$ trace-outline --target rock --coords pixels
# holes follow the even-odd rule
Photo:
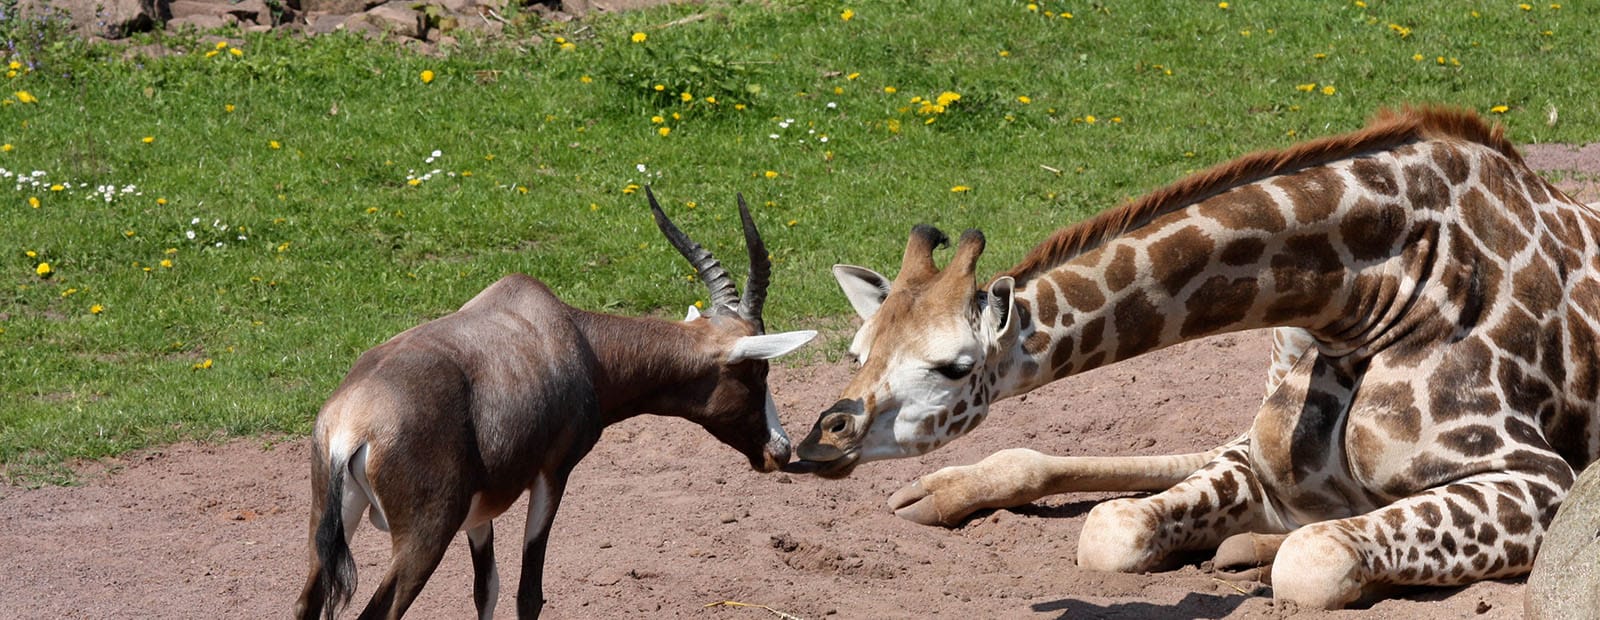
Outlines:
[[[361,13],[377,3],[366,0],[291,0],[290,5],[297,12],[333,14],[338,15],[348,15]]]
[[[1580,475],[1553,520],[1546,534],[1525,588],[1524,612],[1530,620],[1563,620],[1595,617],[1596,610],[1600,610],[1600,465],[1591,465]]]
[[[158,23],[163,23],[171,18],[169,0],[21,0],[16,7],[21,17],[43,16],[58,13],[66,15],[74,31],[80,34],[119,40],[135,33],[149,31]]]
[[[418,11],[390,4],[384,4],[373,8],[364,14],[366,21],[378,28],[380,32],[411,38],[420,39],[425,38],[428,31],[423,14]]]
[[[582,17],[593,11],[612,13],[630,10],[634,10],[683,2],[685,0],[562,0],[561,5],[561,11],[574,16]]]
[[[235,24],[237,20],[230,15],[192,14],[181,17],[177,17],[167,21],[165,26],[168,30],[175,31],[191,28],[201,31],[211,31]]]

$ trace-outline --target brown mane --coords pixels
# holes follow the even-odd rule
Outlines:
[[[1146,224],[1160,216],[1237,187],[1271,177],[1334,162],[1363,153],[1386,150],[1423,139],[1454,139],[1480,143],[1494,148],[1513,161],[1521,164],[1521,157],[1504,135],[1503,126],[1491,126],[1473,111],[1435,107],[1405,108],[1398,111],[1382,110],[1360,131],[1305,142],[1282,150],[1255,152],[1191,175],[1134,201],[1101,212],[1086,221],[1061,228],[1033,249],[1023,260],[1001,275],[1015,278],[1018,285],[1110,240]]]

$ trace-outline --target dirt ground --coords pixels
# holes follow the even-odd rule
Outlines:
[[[1062,495],[1019,509],[982,513],[956,530],[915,525],[891,515],[883,503],[894,490],[939,467],[970,463],[1004,447],[1027,447],[1059,455],[1159,454],[1207,449],[1247,429],[1259,399],[1270,348],[1265,332],[1247,332],[1193,342],[1055,383],[1024,397],[997,404],[987,422],[968,437],[923,458],[865,465],[846,481],[755,474],[741,457],[686,421],[645,416],[614,426],[576,471],[553,530],[544,580],[547,618],[1116,618],[1285,618],[1296,611],[1275,605],[1264,585],[1216,580],[1201,559],[1170,571],[1129,575],[1081,571],[1074,563],[1078,535],[1088,509],[1110,495]],[[145,618],[286,617],[304,578],[309,503],[308,442],[297,438],[237,440],[223,445],[180,445],[83,466],[80,486],[29,490],[0,485],[0,618]],[[1521,618],[1523,583],[1515,580],[1408,592],[1361,609],[1295,614],[1295,618]],[[796,441],[849,377],[843,363],[774,370],[774,396]],[[471,618],[471,573],[464,535],[451,550],[412,611],[416,618]],[[1600,147],[1534,146],[1525,151],[1534,167],[1590,175],[1562,183],[1580,200],[1599,201]],[[524,503],[500,518],[501,614],[513,616]],[[356,605],[363,605],[388,558],[386,536],[364,524],[354,544],[361,582]],[[725,601],[769,607],[710,606]]]

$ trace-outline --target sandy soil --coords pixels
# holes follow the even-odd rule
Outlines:
[[[1259,398],[1270,347],[1265,332],[1246,332],[1182,345],[1053,384],[1024,398],[998,403],[986,424],[967,438],[924,458],[866,465],[844,482],[752,473],[737,454],[682,420],[642,417],[614,426],[576,472],[554,527],[545,576],[546,618],[676,617],[750,619],[792,616],[802,618],[1220,618],[1287,617],[1296,611],[1274,603],[1266,586],[1218,581],[1200,558],[1169,571],[1132,575],[1080,571],[1074,563],[1078,535],[1088,509],[1110,495],[1082,494],[1055,497],[1018,509],[981,513],[956,530],[915,525],[889,514],[883,502],[895,489],[943,466],[971,463],[1003,447],[1026,447],[1061,455],[1160,454],[1209,448],[1247,429]],[[304,578],[309,498],[307,442],[301,438],[239,440],[222,445],[180,445],[83,466],[80,486],[29,490],[0,485],[0,618],[190,618],[287,616]],[[1360,609],[1299,614],[1295,618],[1520,618],[1522,583],[1517,580],[1410,592]],[[792,435],[801,436],[849,375],[846,366],[826,364],[774,371],[774,395]],[[464,536],[460,536],[411,614],[419,618],[458,618],[472,615],[470,566]],[[1592,175],[1563,183],[1581,201],[1600,200],[1593,175],[1600,171],[1600,147],[1534,146],[1526,151],[1534,166]],[[512,616],[524,506],[518,505],[500,519],[501,615]],[[355,544],[364,602],[388,558],[386,535],[363,526]],[[723,600],[770,607],[714,606]]]

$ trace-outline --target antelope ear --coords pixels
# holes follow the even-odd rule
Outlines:
[[[813,330],[798,331],[742,337],[735,341],[727,357],[726,363],[731,364],[753,359],[768,360],[792,352],[813,339],[818,333]]]
[[[853,308],[863,321],[869,319],[880,307],[890,291],[890,281],[879,273],[867,268],[840,264],[831,268],[835,277]]]
[[[698,308],[692,305],[688,307],[686,318],[685,317],[684,322],[694,321],[702,316]]]
[[[1013,319],[1015,314],[1014,289],[1014,279],[1010,276],[996,278],[989,286],[982,314],[985,323],[993,328],[995,334],[1004,339],[1011,332],[1015,332],[1016,323]]]

